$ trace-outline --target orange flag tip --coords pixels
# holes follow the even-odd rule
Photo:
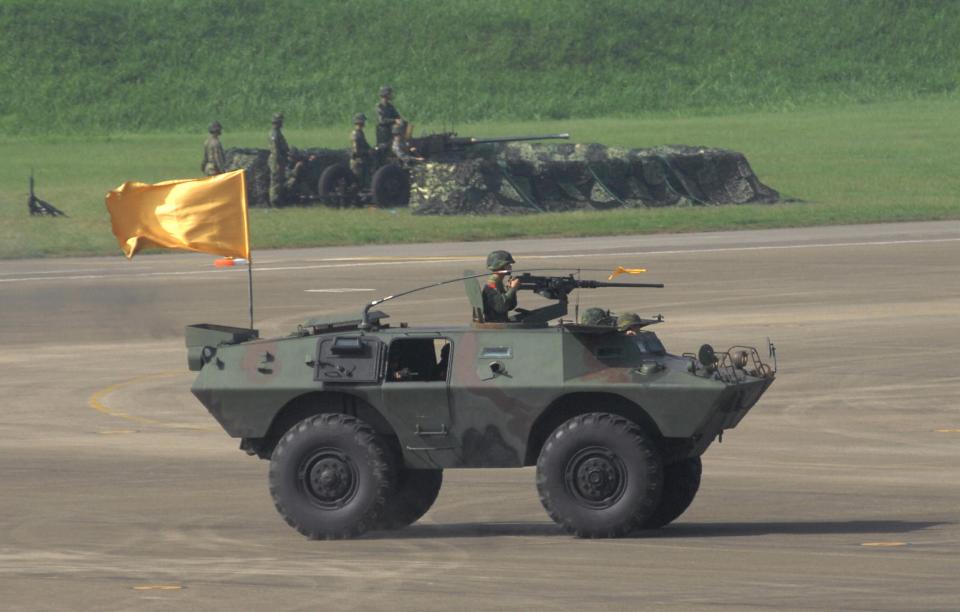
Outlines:
[[[640,274],[646,272],[647,270],[643,268],[626,268],[619,266],[608,276],[608,280],[613,280],[617,276],[624,274],[633,274],[631,275]]]

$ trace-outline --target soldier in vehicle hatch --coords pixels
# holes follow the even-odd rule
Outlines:
[[[273,115],[271,131],[269,135],[270,146],[268,164],[270,174],[269,197],[270,207],[276,207],[282,205],[285,199],[286,185],[286,171],[289,155],[289,147],[281,131],[283,124],[284,114],[279,112]]]
[[[393,92],[391,87],[385,85],[380,88],[379,95],[381,100],[376,107],[378,118],[378,122],[376,131],[377,145],[378,148],[387,148],[391,142],[392,128],[402,117],[392,103],[392,98]]]
[[[608,310],[596,307],[591,307],[586,310],[581,317],[580,325],[599,326],[613,326],[615,319]]]
[[[636,313],[627,312],[619,315],[616,320],[618,330],[628,336],[635,336],[637,329],[641,328],[642,320]]]
[[[350,168],[356,177],[361,188],[365,188],[368,182],[371,158],[373,154],[373,150],[367,141],[363,130],[365,125],[366,117],[364,113],[359,113],[354,116],[354,129],[351,135],[351,143],[352,149],[351,153]]]
[[[516,278],[510,278],[505,289],[504,284],[504,279],[509,273],[515,261],[509,252],[502,250],[498,250],[490,253],[487,258],[487,267],[491,272],[482,290],[482,295],[484,319],[487,322],[509,322],[508,313],[517,306],[517,287],[520,281]]]
[[[224,150],[220,142],[219,137],[222,132],[222,127],[219,121],[213,121],[208,128],[209,136],[205,142],[204,147],[204,154],[201,166],[201,170],[205,176],[213,176],[224,172],[226,165]]]

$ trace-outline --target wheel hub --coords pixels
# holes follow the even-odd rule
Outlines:
[[[607,449],[600,447],[588,447],[577,452],[567,464],[564,480],[568,490],[582,505],[597,509],[609,508],[622,496],[626,483],[626,469],[619,457]]]
[[[326,509],[340,508],[350,501],[357,492],[358,476],[356,467],[349,457],[335,449],[321,449],[309,457],[302,465],[299,475],[299,479],[303,490],[313,504]]]

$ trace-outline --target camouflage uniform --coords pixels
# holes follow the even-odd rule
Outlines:
[[[205,176],[212,176],[225,172],[226,164],[224,151],[219,139],[221,128],[219,122],[214,121],[207,130],[211,132],[204,145],[204,154],[201,169]]]
[[[378,117],[378,123],[376,131],[377,143],[378,147],[385,144],[389,144],[391,139],[391,131],[392,127],[401,116],[390,100],[383,100],[377,105],[376,109]],[[392,89],[386,86],[380,88],[380,96],[383,97],[392,95]]]
[[[498,274],[491,274],[487,279],[482,291],[484,318],[485,322],[508,322],[508,312],[517,307],[517,301],[516,288],[504,288],[503,277]]]
[[[286,170],[289,154],[289,147],[281,131],[283,116],[279,114],[274,116],[273,127],[269,135],[270,143],[270,151],[268,159],[268,165],[270,173],[269,201],[272,207],[280,206],[284,203],[286,188]]]
[[[505,288],[503,282],[503,275],[495,272],[502,270],[515,262],[510,253],[505,251],[493,251],[487,257],[487,268],[493,272],[488,278],[482,290],[482,299],[485,322],[509,322],[508,313],[517,306],[517,288]]]
[[[355,119],[355,128],[351,134],[352,149],[350,163],[350,168],[356,177],[360,186],[364,187],[368,184],[370,165],[371,147],[367,141],[363,129],[362,124],[365,119],[363,115],[358,115]],[[362,121],[359,120],[363,117]]]

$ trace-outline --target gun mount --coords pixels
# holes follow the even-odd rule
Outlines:
[[[516,289],[531,291],[547,299],[556,301],[556,303],[532,310],[516,309],[518,314],[515,318],[516,322],[528,324],[544,324],[551,320],[559,318],[568,314],[568,296],[575,289],[593,289],[610,287],[623,288],[664,288],[663,283],[627,283],[577,279],[572,273],[565,276],[539,276],[525,272],[515,277],[519,282]],[[477,321],[477,313],[475,309],[473,320]]]

